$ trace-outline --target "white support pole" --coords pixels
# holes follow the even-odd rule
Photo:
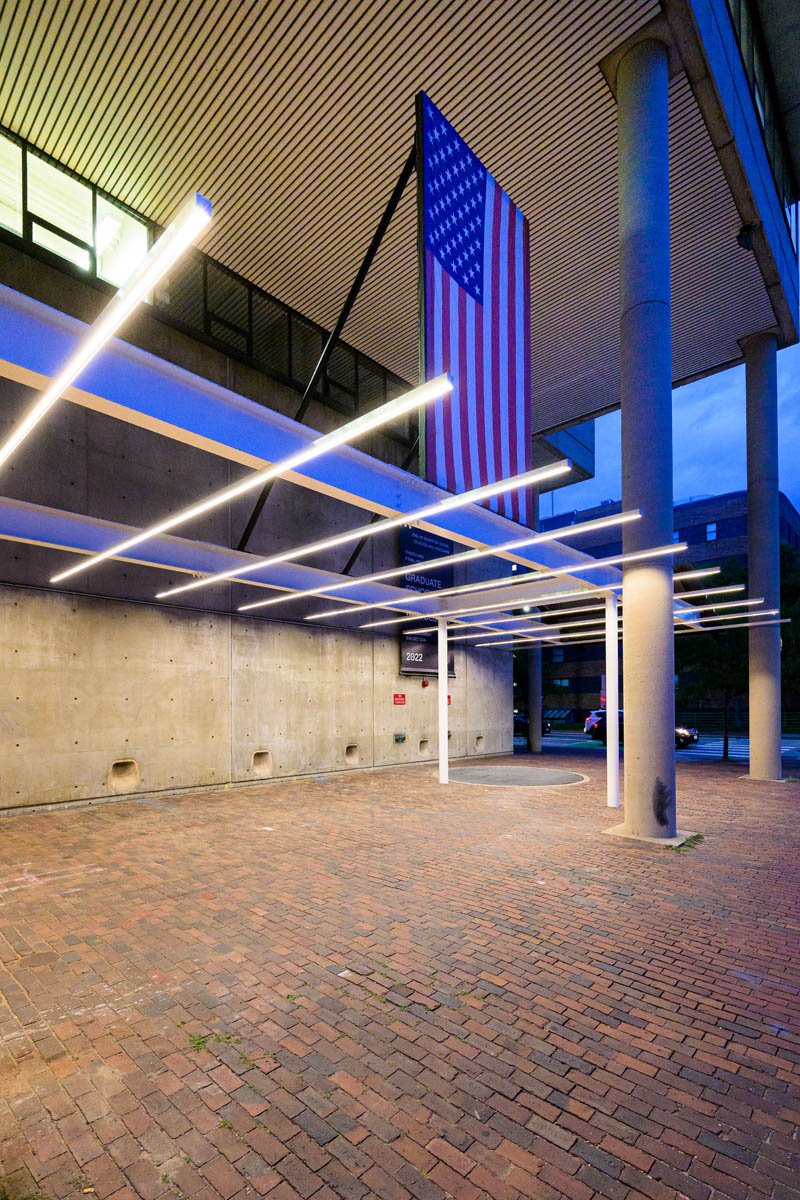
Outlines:
[[[618,597],[616,591],[607,595],[605,605],[606,707],[606,723],[607,807],[620,808],[619,714],[618,639]]]
[[[437,622],[438,662],[438,738],[439,780],[440,784],[447,784],[449,776],[448,761],[449,752],[448,737],[448,652],[447,620],[440,617]]]

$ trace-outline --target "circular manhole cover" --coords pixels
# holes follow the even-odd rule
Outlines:
[[[576,772],[548,768],[528,766],[489,766],[453,767],[449,773],[450,779],[459,782],[489,786],[522,786],[526,787],[555,786],[580,783],[586,781],[586,776]]]

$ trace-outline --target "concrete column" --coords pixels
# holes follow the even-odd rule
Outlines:
[[[535,753],[541,752],[542,746],[542,656],[540,647],[532,647],[527,651],[528,659],[527,695],[528,731],[527,738],[529,751]]]
[[[628,552],[671,543],[673,521],[672,464],[668,114],[668,63],[666,46],[654,40],[635,44],[620,61],[617,78],[621,317],[622,509],[641,507],[643,518],[623,528],[623,550]],[[674,666],[672,562],[666,558],[624,568],[623,609],[624,711],[624,831],[629,836],[664,839],[676,836],[674,729]]]
[[[746,377],[748,511],[748,583],[750,596],[764,596],[765,608],[778,608],[780,603],[780,554],[777,408],[776,336],[771,333],[761,333],[747,340],[745,347]],[[780,625],[752,628],[749,633],[750,778],[776,781],[781,778],[781,698]]]
[[[439,782],[446,785],[449,779],[448,708],[448,632],[446,619],[440,618],[437,621],[438,679],[437,711],[438,715],[438,738]]]
[[[620,808],[619,702],[619,675],[618,671],[619,657],[618,596],[616,592],[610,592],[606,598],[605,627],[606,705],[606,755],[607,777],[607,807]]]

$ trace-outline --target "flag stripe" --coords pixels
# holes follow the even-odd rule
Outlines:
[[[531,464],[529,252],[528,228],[523,215],[426,97],[423,102],[423,172],[425,371],[426,379],[449,369],[455,385],[449,401],[435,401],[426,419],[426,459],[428,479],[455,493],[523,472]],[[529,496],[514,492],[484,501],[487,507],[525,524],[530,511]]]

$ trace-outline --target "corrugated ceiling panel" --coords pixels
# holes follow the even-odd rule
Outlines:
[[[198,187],[214,201],[216,218],[202,248],[325,326],[332,324],[412,141],[414,92],[425,88],[527,214],[531,227],[534,425],[541,430],[618,402],[615,106],[597,62],[660,11],[657,0],[467,0],[458,6],[442,0],[287,2],[216,0],[20,0],[0,6],[0,122],[158,222],[165,222],[187,190]],[[754,260],[734,243],[739,221],[689,87],[681,78],[672,84],[674,363],[677,378],[727,361],[737,355],[736,338],[773,320]],[[417,377],[415,202],[410,187],[347,327],[347,340],[409,380]]]

